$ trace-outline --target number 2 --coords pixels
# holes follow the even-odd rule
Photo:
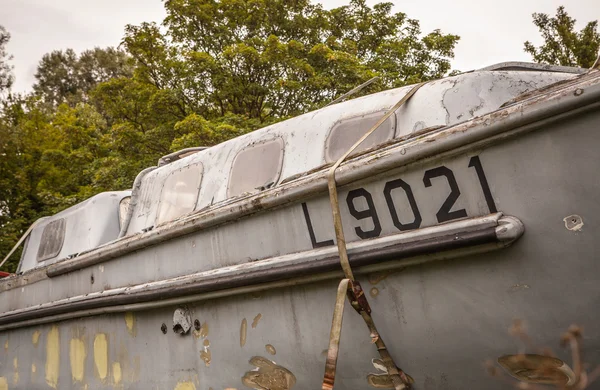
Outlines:
[[[466,209],[463,209],[452,211],[451,210],[460,195],[460,190],[459,188],[452,170],[444,166],[442,166],[426,171],[423,180],[425,187],[432,187],[431,179],[437,177],[445,176],[450,187],[451,191],[446,200],[436,214],[437,219],[439,223],[446,222],[455,219],[467,217]]]

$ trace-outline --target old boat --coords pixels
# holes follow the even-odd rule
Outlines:
[[[556,347],[560,333],[574,323],[586,328],[584,348],[586,363],[600,364],[599,312],[600,241],[594,232],[600,221],[600,180],[600,71],[516,63],[506,63],[440,80],[386,91],[335,104],[211,147],[186,150],[165,157],[138,175],[131,191],[104,193],[36,223],[28,232],[18,272],[0,281],[1,389],[305,389],[330,388],[501,389],[507,385],[487,375],[483,361],[496,360],[518,379],[562,385],[581,382],[568,350],[558,350],[556,358],[510,359],[523,347],[506,332],[515,317],[525,320],[538,345]],[[344,304],[341,259],[346,248],[349,260],[345,265],[363,287],[350,294],[355,306],[370,304],[371,313],[356,314],[348,302],[340,338],[341,315]],[[331,169],[369,129],[373,131],[334,172],[334,190],[328,187]],[[346,244],[336,239],[331,199],[337,202]],[[379,337],[364,322],[368,316],[377,327]]]

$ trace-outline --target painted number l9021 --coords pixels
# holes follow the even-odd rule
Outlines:
[[[383,193],[393,225],[400,231],[408,231],[420,228],[423,220],[412,189],[408,183],[400,178],[385,183]],[[364,239],[379,237],[382,231],[380,219],[372,194],[364,188],[359,188],[349,191],[346,197],[346,203],[350,214],[356,221],[370,220],[371,229],[365,229],[360,226],[355,227],[355,233],[359,238]],[[422,181],[425,188],[433,187],[432,178],[445,178],[449,192],[446,198],[435,215],[438,223],[442,223],[468,217],[467,212],[464,208],[452,210],[461,193],[453,171],[444,165],[425,171]],[[483,168],[479,156],[475,156],[470,159],[468,166],[474,169],[490,213],[496,213],[497,209]],[[316,238],[307,204],[302,202],[303,211],[313,248],[334,245],[334,240],[318,241]],[[407,200],[402,204],[408,204],[412,213],[412,221],[400,221],[396,202],[403,197]],[[366,204],[366,209],[358,210],[356,204],[361,197],[362,204]],[[439,183],[437,191],[442,191],[442,187]]]

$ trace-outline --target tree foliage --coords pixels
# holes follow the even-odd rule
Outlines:
[[[591,67],[597,58],[600,48],[600,34],[598,31],[598,20],[588,22],[582,30],[576,32],[575,27],[576,20],[569,16],[564,7],[562,6],[557,9],[556,16],[552,17],[547,14],[541,13],[533,13],[533,22],[538,28],[542,36],[544,42],[541,46],[537,47],[527,40],[524,45],[525,51],[530,54],[536,62],[548,64],[567,66],[577,66],[585,68]]]
[[[97,48],[78,54],[69,49],[46,54],[39,63],[33,92],[27,96],[10,95],[1,102],[0,118],[0,254],[5,254],[32,222],[39,217],[57,212],[102,191],[128,189],[139,171],[155,164],[162,155],[190,146],[210,146],[270,124],[321,106],[376,75],[381,77],[365,93],[441,77],[450,72],[450,62],[458,37],[437,31],[422,35],[418,22],[392,10],[392,3],[381,3],[369,8],[364,0],[352,0],[346,5],[329,11],[307,0],[165,0],[166,17],[162,25],[147,23],[126,26],[120,48]],[[0,49],[0,70],[11,70],[2,66],[6,53]],[[19,257],[15,257],[7,269],[14,270]]]
[[[13,58],[8,54],[6,50],[6,46],[10,40],[10,35],[6,29],[0,24],[0,94],[8,90],[11,86],[14,80],[12,73],[12,66],[7,62]]]

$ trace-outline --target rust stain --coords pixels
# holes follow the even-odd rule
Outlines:
[[[290,390],[296,383],[296,378],[292,372],[270,360],[259,356],[255,356],[250,359],[249,363],[258,369],[246,372],[242,379],[242,383],[246,386],[256,390]]]
[[[241,323],[240,334],[240,345],[242,348],[246,344],[247,330],[247,322],[246,318],[244,318]]]
[[[270,344],[267,344],[265,347],[266,350],[269,354],[274,355],[276,354],[276,350],[274,346]]]
[[[400,268],[396,270],[391,270],[385,271],[375,272],[368,275],[368,279],[369,281],[372,285],[376,285],[387,278],[390,275],[396,272],[400,272],[405,268]]]
[[[262,314],[260,313],[258,313],[255,317],[252,323],[252,327],[254,330],[257,326],[259,322],[262,317]]]
[[[375,298],[376,297],[379,295],[379,289],[378,289],[375,287],[374,287],[370,289],[370,293],[371,297]]]

